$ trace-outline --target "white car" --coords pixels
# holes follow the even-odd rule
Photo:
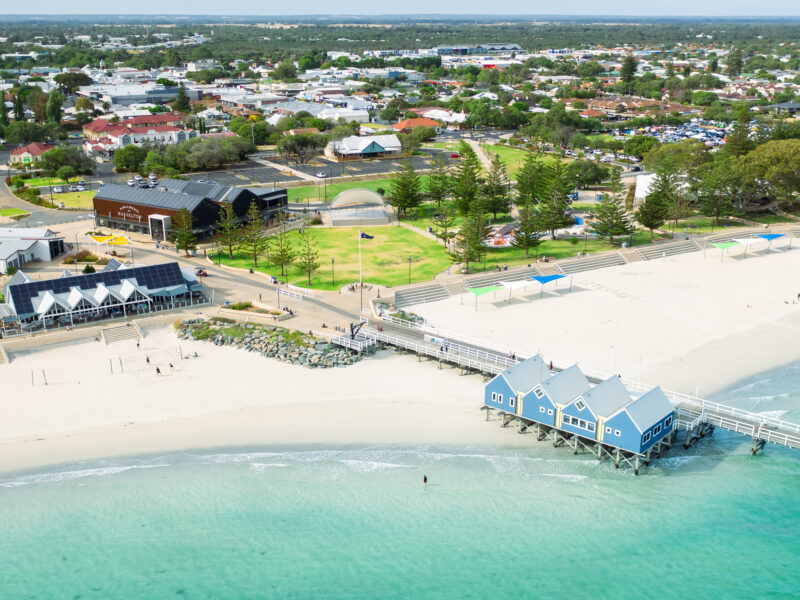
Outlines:
[[[77,185],[79,186],[76,186],[76,191],[81,192],[85,191],[85,187],[81,185]]]
[[[326,178],[327,176],[327,174],[323,172],[318,172],[317,174],[316,172],[316,177],[319,178]]]
[[[136,181],[132,179],[128,179],[130,180],[127,180],[127,185],[131,187],[135,187],[136,185]]]
[[[136,181],[141,182],[143,179],[141,175],[137,174],[134,177]]]
[[[157,180],[157,176],[155,174],[151,173],[150,173],[148,177],[151,181],[153,181]]]
[[[63,188],[59,187],[54,187],[53,189],[53,193],[63,193]]]

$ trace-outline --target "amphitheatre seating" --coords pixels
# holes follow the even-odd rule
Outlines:
[[[626,261],[619,253],[614,252],[588,257],[583,257],[574,259],[558,261],[555,264],[557,271],[562,274],[571,274],[581,272],[626,264]]]
[[[700,249],[696,242],[692,240],[685,240],[681,241],[661,244],[652,244],[636,249],[637,254],[645,260],[655,260],[667,256],[672,256],[692,252],[699,251]]]

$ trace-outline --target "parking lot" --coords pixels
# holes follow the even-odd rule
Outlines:
[[[287,161],[282,157],[269,157],[270,162],[283,165],[287,164],[297,170],[312,175],[324,173],[326,177],[360,176],[382,174],[388,174],[396,172],[401,168],[403,160],[410,160],[416,170],[429,169],[432,153],[427,156],[414,156],[409,159],[379,159],[338,162],[322,157],[315,157],[309,164],[296,165]]]

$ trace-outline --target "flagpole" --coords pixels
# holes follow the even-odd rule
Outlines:
[[[360,301],[360,310],[363,309],[363,293],[362,270],[361,245],[361,232],[359,229],[358,237],[359,259],[359,279]]]

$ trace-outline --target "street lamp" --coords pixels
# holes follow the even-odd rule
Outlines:
[[[408,282],[410,285],[411,281],[411,273],[412,261],[412,257],[410,254],[408,259],[409,267],[409,271]]]
[[[332,280],[332,286],[335,287],[335,281],[334,262],[334,257],[331,257]]]
[[[587,252],[588,237],[588,233],[586,230],[584,233],[585,240],[584,247],[584,254],[588,253]]]

